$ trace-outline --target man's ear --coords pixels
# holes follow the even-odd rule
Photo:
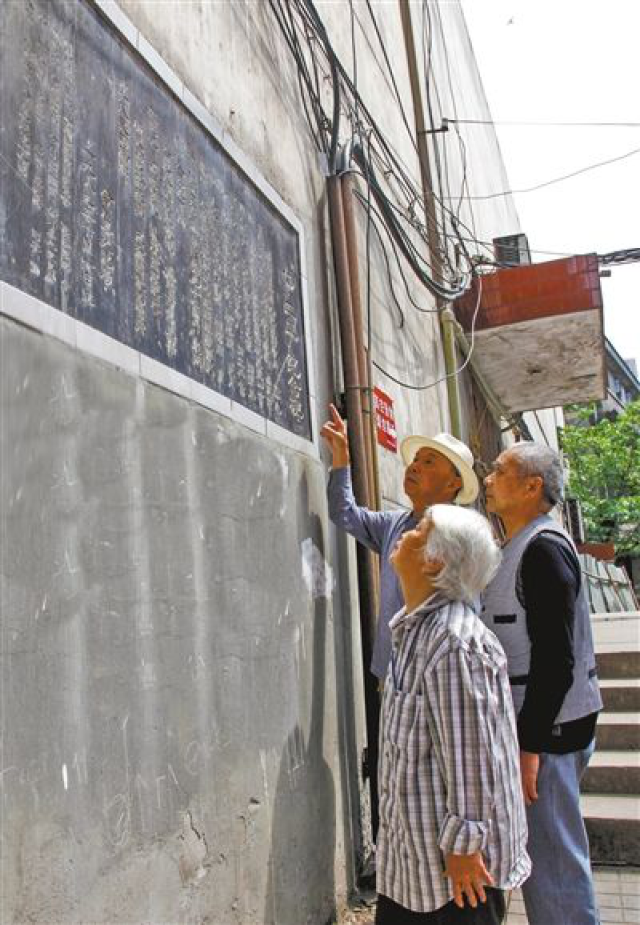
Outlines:
[[[451,477],[448,483],[448,487],[455,488],[457,494],[462,487],[463,483],[462,477],[456,471]]]
[[[544,486],[543,480],[541,476],[530,476],[528,486],[529,490],[531,494],[538,494],[538,492],[542,493]]]

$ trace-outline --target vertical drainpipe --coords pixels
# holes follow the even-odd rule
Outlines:
[[[341,179],[333,174],[327,181],[330,219],[336,281],[337,297],[345,386],[347,416],[354,492],[358,505],[369,506],[368,467],[366,455],[365,430],[362,410],[361,393],[364,384],[361,379],[357,353],[351,285],[343,204],[343,193]]]
[[[412,96],[416,129],[416,135],[427,227],[427,236],[433,274],[437,282],[443,282],[442,264],[440,253],[440,239],[438,231],[427,141],[427,133],[424,118],[424,112],[409,0],[399,0],[399,5],[404,37]],[[461,416],[460,397],[457,377],[455,373],[457,366],[455,339],[454,316],[450,309],[446,309],[440,313],[440,322],[442,343],[445,366],[451,433],[461,440]],[[436,298],[436,308],[441,309],[445,306],[441,299]]]
[[[375,422],[373,410],[369,356],[365,340],[360,284],[356,223],[353,204],[352,179],[348,173],[342,175],[341,179],[343,208],[352,304],[355,345],[359,372],[360,384],[366,387],[361,390],[361,404],[364,417],[365,447],[368,463],[369,491],[369,506],[379,510],[381,501],[377,465]]]
[[[440,321],[442,336],[442,342],[445,364],[445,369],[448,376],[447,383],[449,405],[451,433],[458,439],[462,439],[460,398],[458,380],[455,374],[457,367],[456,338],[456,329],[457,321],[451,308],[447,307],[440,313]]]
[[[360,378],[354,323],[351,283],[345,222],[342,181],[336,174],[327,179],[330,224],[333,251],[346,400],[348,430],[354,493],[358,504],[369,506],[368,467],[365,442],[365,427],[363,419],[361,399],[363,383]],[[379,698],[376,679],[369,669],[373,652],[376,623],[376,594],[375,567],[372,554],[363,545],[357,544],[357,551],[361,633],[364,668],[365,708],[366,715],[368,752],[371,757],[369,767],[377,765],[379,719]],[[371,797],[371,822],[374,841],[378,826],[377,797],[377,782],[375,774],[369,774]]]
[[[361,388],[360,393],[367,464],[368,488],[368,507],[378,510],[381,506],[381,501],[377,461],[377,447],[371,385],[370,358],[366,349],[361,298],[356,221],[354,215],[352,186],[353,182],[350,174],[346,173],[341,176],[342,201],[349,275],[355,349]],[[380,589],[379,571],[375,558],[372,565],[372,574],[374,589],[374,611],[378,614]]]

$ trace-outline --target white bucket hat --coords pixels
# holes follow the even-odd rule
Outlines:
[[[473,468],[474,461],[472,453],[466,445],[448,433],[441,433],[432,438],[416,435],[409,436],[402,441],[400,449],[403,460],[407,466],[411,464],[417,451],[422,448],[430,448],[444,456],[453,464],[462,479],[462,486],[455,499],[455,503],[459,505],[468,505],[474,502],[479,492],[479,483]]]

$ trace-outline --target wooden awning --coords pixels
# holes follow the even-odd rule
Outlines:
[[[475,325],[474,361],[478,369],[506,411],[513,413],[605,398],[606,384],[602,297],[597,255],[585,255],[542,263],[500,269],[482,276],[465,295],[455,303],[455,313],[469,339],[473,317],[478,301],[478,288],[481,284],[480,303]]]

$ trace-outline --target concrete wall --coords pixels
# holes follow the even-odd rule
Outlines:
[[[2,342],[2,704],[5,735],[2,771],[3,923],[172,923],[324,925],[345,902],[364,848],[359,764],[364,738],[353,548],[328,525],[325,496],[326,459],[286,447],[226,417],[5,316],[0,319]],[[102,5],[116,17],[122,12],[268,180],[301,221],[307,268],[317,434],[328,401],[341,384],[323,175],[302,112],[294,67],[265,2],[189,3],[125,0]],[[390,271],[404,308],[402,321],[391,297],[383,253],[371,235],[372,350],[374,358],[404,381],[429,384],[443,374],[437,321],[410,307],[396,266]],[[359,89],[417,181],[418,167],[364,3],[354,2]],[[377,373],[375,381],[395,398],[398,434],[448,429],[445,385],[409,392]],[[485,105],[458,7],[443,8],[457,95],[471,111]],[[373,4],[408,112],[411,108],[400,20],[396,4]],[[340,58],[351,68],[351,25],[348,2],[318,4]],[[496,142],[487,134],[470,155],[477,184],[502,182]],[[384,503],[402,503],[400,459],[380,449]],[[510,208],[500,203],[477,218],[482,235],[516,232]],[[421,306],[432,310],[434,302],[408,273],[408,288]],[[360,215],[360,254],[366,259],[366,224]],[[451,185],[462,181],[451,156]],[[438,79],[444,87],[444,63],[436,56]],[[364,262],[361,272],[363,304],[366,298]]]
[[[350,618],[347,610],[335,621],[328,559],[334,559],[326,524],[323,468],[298,454],[284,451],[233,423],[7,321],[3,321],[3,703],[5,714],[3,832],[5,847],[3,921],[66,922],[326,922],[351,879],[353,778],[356,755]]]

